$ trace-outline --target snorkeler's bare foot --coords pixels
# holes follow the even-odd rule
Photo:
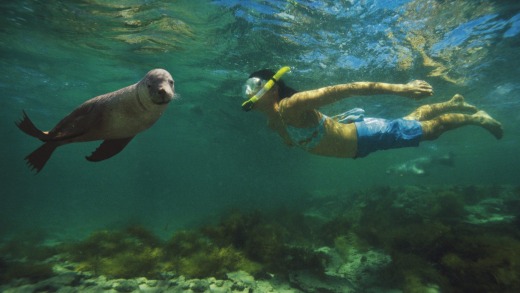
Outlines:
[[[419,80],[415,80],[410,82],[405,85],[405,89],[403,95],[404,96],[415,99],[420,99],[428,97],[433,95],[433,89],[431,85],[425,81]]]
[[[468,111],[474,113],[478,111],[477,107],[465,102],[465,100],[463,96],[459,94],[455,94],[447,103],[457,109]]]
[[[496,139],[501,139],[503,135],[503,129],[501,123],[494,119],[488,114],[486,112],[481,110],[472,115],[472,117],[477,118],[480,125],[481,126],[488,130],[490,133],[494,135]]]

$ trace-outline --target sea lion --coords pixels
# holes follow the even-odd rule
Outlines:
[[[98,96],[86,101],[64,118],[51,131],[41,131],[35,126],[23,110],[23,118],[15,124],[25,133],[39,139],[45,143],[25,158],[29,166],[37,172],[41,171],[55,149],[62,145],[77,142],[104,140],[101,144],[91,155],[86,157],[87,160],[96,162],[107,159],[122,151],[136,134],[147,129],[157,121],[165,110],[168,104],[174,98],[174,81],[169,72],[163,69],[153,69],[146,74],[144,78],[137,83],[113,92]]]
[[[443,166],[452,167],[455,165],[454,154],[450,152],[446,155],[440,156],[424,156],[420,157],[401,163],[391,166],[385,170],[387,174],[394,174],[399,176],[410,175],[416,175],[421,176],[428,175],[430,170],[435,166]]]

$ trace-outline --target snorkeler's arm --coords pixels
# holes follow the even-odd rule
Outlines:
[[[308,91],[301,92],[294,94],[291,98],[286,101],[286,107],[301,110],[305,110],[316,109],[322,106],[333,103],[341,99],[354,96],[383,95],[398,95],[415,99],[420,99],[433,95],[432,87],[427,82],[416,80],[406,84],[394,84],[375,82],[357,82],[330,86]]]

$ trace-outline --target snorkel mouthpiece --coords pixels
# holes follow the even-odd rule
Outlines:
[[[258,98],[257,95],[254,96],[242,104],[242,109],[247,112],[251,110],[256,102],[257,102],[259,98]],[[260,93],[263,89],[258,92]],[[264,92],[265,94],[265,91]]]
[[[276,72],[276,74],[264,85],[262,89],[261,89],[252,97],[246,101],[242,104],[242,109],[247,112],[253,109],[254,105],[265,93],[271,89],[274,85],[283,75],[289,71],[290,71],[290,67],[286,66],[284,66]]]

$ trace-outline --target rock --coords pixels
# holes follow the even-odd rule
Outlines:
[[[230,288],[226,287],[219,286],[215,284],[211,284],[209,287],[209,291],[212,293],[230,293],[232,292]]]
[[[181,289],[188,290],[190,289],[190,282],[186,282],[188,281],[184,282],[178,281],[178,285]]]
[[[297,289],[286,282],[284,277],[280,277],[275,275],[273,275],[269,281],[265,281],[263,280],[257,281],[257,288],[258,290],[254,292],[266,292],[287,293],[302,293],[303,291]],[[273,291],[269,291],[269,286],[271,286]],[[266,291],[261,291],[264,287]],[[267,283],[268,284],[263,284],[263,283]]]
[[[19,278],[21,279],[16,279],[11,281],[6,288],[19,287],[26,285],[33,285],[35,284],[31,283],[29,279],[25,278]],[[0,289],[2,289],[0,292],[4,292],[4,287],[3,285]]]
[[[136,280],[132,279],[126,279],[128,280],[123,279],[122,280],[118,280],[118,282],[114,284],[114,289],[119,292],[131,292],[139,288],[138,283]]]
[[[209,289],[209,283],[207,280],[201,279],[194,279],[189,282],[189,289],[193,290],[195,292],[204,292]]]
[[[146,283],[147,286],[152,287],[156,287],[159,282],[157,281],[159,280],[147,280]]]
[[[324,275],[319,277],[311,272],[305,271],[299,271],[297,272],[293,272],[289,274],[290,281],[295,287],[300,288],[305,292],[325,292],[346,293],[350,293],[357,292],[353,286],[348,280],[341,278],[330,276]]]
[[[163,288],[155,287],[151,287],[146,284],[140,284],[139,287],[139,292],[148,293],[156,293],[163,292],[164,290]]]
[[[251,292],[256,289],[256,283],[254,277],[247,273],[248,272],[240,271],[235,271],[237,272],[232,272],[227,274],[227,276],[233,283],[231,286],[231,290],[235,291],[244,292]]]
[[[274,288],[273,287],[269,282],[265,281],[257,281],[256,284],[255,288],[255,292],[275,292]]]
[[[63,287],[74,286],[78,285],[81,277],[78,273],[72,272],[67,272],[39,282],[35,286],[37,291],[47,291],[54,292],[58,290]]]
[[[75,293],[79,291],[74,287],[63,287],[61,288],[60,289],[55,292],[57,293]]]
[[[105,290],[109,290],[113,288],[116,285],[117,281],[115,280],[106,280],[104,283],[100,284],[98,284],[101,288]]]
[[[85,279],[82,283],[82,285],[87,287],[92,286],[97,286],[104,287],[107,281],[106,277],[102,275],[100,277],[94,278]],[[110,286],[106,289],[110,289],[112,286],[112,284],[110,284]]]
[[[390,256],[381,251],[375,250],[370,250],[362,252],[350,246],[349,251],[348,261],[340,265],[336,270],[334,274],[330,274],[330,270],[326,274],[338,277],[342,277],[347,279],[358,287],[369,287],[378,281],[374,278],[380,270],[388,266],[392,261]]]
[[[61,274],[74,271],[74,266],[69,263],[65,262],[63,263],[59,263],[53,266],[53,272],[56,274]],[[47,261],[52,261],[51,259]]]
[[[149,283],[146,284],[150,287],[165,288],[175,287],[179,284],[177,283],[173,283],[169,280],[149,280]]]
[[[36,292],[36,286],[34,285],[23,285],[23,286],[7,288],[1,291],[4,293],[31,293]]]
[[[189,288],[189,284],[187,284],[184,276],[180,276],[177,278],[170,279],[170,286],[181,286],[181,288],[186,289],[187,289]]]
[[[224,281],[222,280],[217,280],[213,283],[218,287],[222,287],[224,285]]]
[[[242,283],[247,286],[252,287],[254,287],[255,283],[255,280],[253,276],[244,271],[237,271],[235,272],[227,273],[228,278],[236,283]]]

